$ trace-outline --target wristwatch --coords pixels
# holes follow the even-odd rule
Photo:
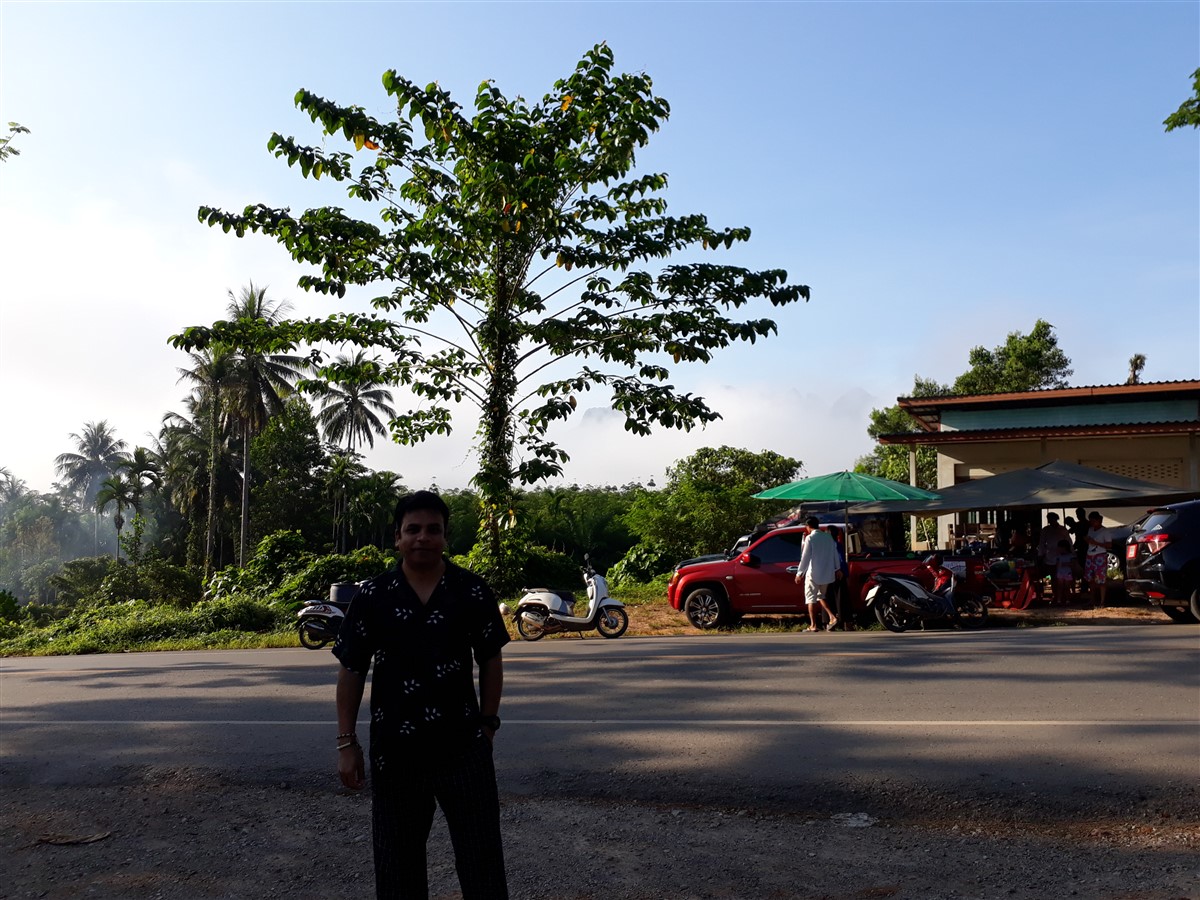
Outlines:
[[[481,716],[480,721],[482,725],[489,728],[494,731],[498,731],[501,726],[501,720],[499,716],[492,715],[494,716]]]

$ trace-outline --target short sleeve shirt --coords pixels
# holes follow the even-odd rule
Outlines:
[[[467,747],[471,740],[481,735],[479,704],[473,676],[472,656],[480,664],[494,657],[510,639],[492,590],[482,578],[446,561],[446,570],[427,603],[423,605],[399,567],[366,582],[352,601],[332,652],[346,668],[365,677],[373,663],[371,694],[371,758],[377,766],[390,757],[445,752]]]
[[[1114,529],[1103,528],[1097,529],[1088,528],[1087,537],[1103,542],[1104,546],[1100,546],[1087,543],[1087,556],[1097,556],[1103,554],[1107,554],[1109,551],[1108,545],[1113,541]]]

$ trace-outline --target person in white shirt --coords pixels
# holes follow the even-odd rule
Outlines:
[[[809,517],[805,523],[808,533],[804,540],[800,561],[795,579],[797,584],[803,583],[810,624],[809,632],[820,631],[817,615],[817,604],[821,606],[829,618],[828,630],[832,630],[838,623],[838,618],[826,602],[826,596],[829,586],[842,576],[840,559],[834,538],[820,529],[817,517]]]

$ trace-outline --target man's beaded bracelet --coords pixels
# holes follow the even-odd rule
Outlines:
[[[346,733],[338,734],[336,739],[337,745],[337,749],[339,750],[360,746],[355,732]]]

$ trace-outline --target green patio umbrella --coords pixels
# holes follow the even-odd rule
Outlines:
[[[820,476],[814,476],[771,488],[752,495],[756,499],[775,500],[843,502],[850,503],[887,500],[940,500],[939,494],[914,487],[892,480],[854,472],[843,471]]]

